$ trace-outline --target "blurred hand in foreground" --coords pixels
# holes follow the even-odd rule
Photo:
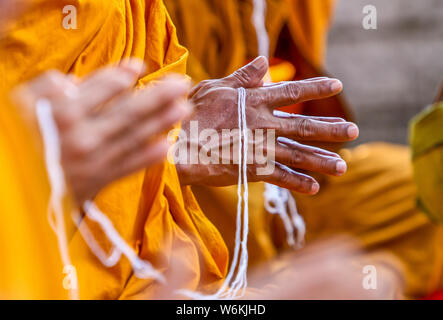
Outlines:
[[[144,67],[142,61],[130,60],[120,65],[104,68],[81,80],[77,81],[56,71],[50,71],[16,89],[13,95],[14,99],[27,118],[35,123],[35,106],[40,99],[46,99],[51,103],[55,120],[59,130],[62,155],[62,164],[69,184],[76,199],[80,203],[92,198],[107,184],[117,179],[154,164],[164,159],[169,147],[165,133],[175,124],[191,113],[191,107],[184,99],[189,89],[189,84],[182,76],[170,76],[152,86],[136,91],[132,90]]]
[[[251,276],[251,286],[259,289],[249,291],[245,299],[297,300],[370,300],[374,299],[381,300],[401,298],[401,293],[403,288],[402,277],[396,270],[400,270],[394,257],[387,254],[381,254],[376,256],[364,255],[352,239],[343,238],[316,243],[296,253],[288,253],[265,267],[259,268]]]
[[[311,245],[300,251],[283,255],[250,271],[248,277],[248,288],[241,299],[252,300],[380,300],[400,299],[404,288],[403,279],[397,260],[389,254],[368,255],[363,253],[353,239],[344,237],[342,238],[324,240]],[[172,258],[171,263],[171,269],[168,275],[167,284],[159,289],[156,299],[189,299],[177,294],[177,290],[185,287],[188,281],[181,271],[180,260]]]

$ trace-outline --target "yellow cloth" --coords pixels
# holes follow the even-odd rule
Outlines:
[[[177,28],[180,42],[190,49],[190,56],[188,74],[197,81],[222,77],[233,72],[246,61],[254,58],[258,55],[256,33],[251,21],[252,8],[252,0],[226,0],[222,1],[212,0],[165,0],[166,5]],[[280,34],[283,28],[287,26],[294,41],[304,57],[316,68],[322,67],[326,44],[326,35],[329,27],[335,0],[267,0],[268,11],[266,25],[270,39],[270,57],[274,56]]]
[[[49,197],[49,188],[41,155],[36,151],[32,135],[23,124],[13,108],[2,100],[0,104],[0,262],[0,299],[68,299],[68,292],[63,289],[63,268],[59,254],[55,235],[49,226],[47,215],[47,205]]]
[[[395,255],[401,263],[405,273],[406,296],[412,298],[421,298],[443,287],[443,251],[441,247],[443,240],[443,228],[432,223],[429,219],[416,205],[417,189],[413,177],[410,148],[403,146],[381,143],[364,144],[352,150],[343,150],[341,154],[348,164],[348,173],[341,178],[327,177],[322,183],[322,190],[316,197],[296,196],[299,209],[307,223],[307,242],[342,233],[348,233],[356,237],[368,251],[370,255],[385,251]]]
[[[130,57],[142,58],[147,64],[148,75],[139,81],[140,86],[168,72],[185,73],[187,52],[178,42],[174,27],[161,0],[99,0],[71,1],[78,11],[78,30],[65,30],[62,26],[62,11],[65,1],[37,0],[34,5],[19,21],[16,28],[6,37],[0,60],[0,71],[4,76],[5,85],[10,86],[33,77],[43,71],[53,68],[79,76],[83,76],[100,67]],[[209,288],[225,277],[228,261],[228,252],[221,236],[201,211],[190,190],[181,189],[175,167],[167,162],[145,171],[140,172],[110,185],[95,199],[98,205],[111,219],[122,236],[140,255],[166,274],[170,271],[171,258],[179,266],[185,288],[192,290]],[[104,268],[87,248],[80,234],[76,233],[73,237],[70,246],[73,263],[77,267],[81,298],[150,298],[155,295],[158,285],[152,281],[136,279],[127,260],[123,258],[112,270]],[[97,226],[85,221],[90,225],[103,248],[110,248]],[[172,257],[173,250],[179,251],[176,257]]]
[[[419,189],[419,193],[418,200],[420,205],[430,216],[435,221],[439,223],[443,223],[443,203],[442,199],[443,191],[443,103],[439,103],[427,109],[411,121],[411,133],[410,137],[413,154],[413,159],[415,180]]]
[[[307,219],[308,241],[322,236],[348,232],[359,238],[372,253],[387,250],[400,259],[406,272],[407,296],[420,298],[438,288],[443,268],[441,253],[441,230],[432,224],[415,206],[416,192],[412,177],[411,164],[407,148],[383,144],[366,146],[353,151],[348,151],[349,171],[345,177],[337,179],[324,178],[320,195],[312,198],[297,196],[301,214]],[[254,57],[257,53],[256,35],[251,23],[252,2],[248,0],[164,0],[179,31],[179,39],[190,50],[189,74],[198,80],[210,77],[223,77],[240,67],[245,61]],[[320,75],[323,64],[327,33],[336,1],[316,0],[268,0],[267,27],[271,44],[271,57],[276,55],[289,61],[297,67],[297,76],[301,78]],[[268,215],[263,208],[263,183],[250,185],[250,221],[249,256],[251,265],[268,260],[285,248],[286,233],[278,218]],[[235,226],[235,188],[217,188],[193,187],[194,192],[204,212],[219,229],[232,253]],[[310,103],[306,106],[305,113],[352,118],[349,111],[332,107],[335,100],[327,100]],[[365,149],[368,157],[359,157]]]

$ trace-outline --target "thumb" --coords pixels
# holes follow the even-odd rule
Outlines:
[[[243,67],[234,72],[233,74],[223,79],[224,82],[233,87],[236,88],[242,87],[247,88],[251,88],[261,86],[263,83],[263,78],[266,74],[269,67],[267,58],[263,56],[258,56],[255,60]]]

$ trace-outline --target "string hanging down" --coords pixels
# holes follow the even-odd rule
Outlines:
[[[287,241],[290,246],[296,249],[300,249],[304,246],[305,240],[304,240],[306,231],[305,222],[298,212],[295,199],[291,193],[287,190],[271,184],[265,184],[264,201],[265,207],[269,213],[279,215],[285,227],[287,235]],[[266,0],[254,0],[253,3],[254,7],[252,20],[256,31],[258,46],[258,51],[259,55],[269,58],[269,38],[266,27]],[[295,239],[295,231],[297,234],[297,239]]]
[[[246,90],[243,88],[238,88],[238,95],[238,154],[239,158],[238,165],[238,178],[237,193],[238,197],[235,242],[233,260],[226,278],[219,290],[214,295],[206,295],[199,293],[186,290],[180,290],[176,292],[196,300],[230,299],[241,298],[244,294],[247,284],[248,253],[247,246],[249,227],[248,182],[247,171],[248,149],[249,140],[246,116]],[[242,185],[244,189],[242,193]]]
[[[40,99],[36,105],[36,112],[40,130],[41,131],[45,153],[45,163],[51,188],[51,193],[48,206],[48,214],[49,222],[57,237],[62,261],[64,268],[72,265],[68,248],[65,224],[65,219],[63,205],[63,200],[66,196],[67,190],[65,176],[61,163],[61,149],[58,129],[53,116],[51,104],[47,99]],[[83,218],[77,210],[71,211],[71,217],[91,250],[102,263],[107,267],[112,267],[120,261],[121,255],[125,255],[130,262],[136,276],[143,279],[147,278],[151,278],[164,283],[165,281],[163,275],[153,268],[153,266],[147,261],[140,259],[137,254],[124,240],[117,231],[108,217],[100,211],[92,201],[86,201],[83,206],[86,216],[100,226],[114,247],[109,255],[102,250],[85,223],[82,223]],[[70,299],[78,299],[78,282],[76,278],[71,280]]]
[[[72,265],[69,253],[66,232],[63,204],[63,200],[66,193],[66,188],[64,172],[61,163],[61,158],[60,141],[57,126],[54,120],[50,103],[47,99],[40,99],[36,105],[36,114],[39,127],[42,136],[44,149],[45,163],[51,188],[51,192],[48,207],[48,219],[50,225],[57,237],[58,245],[64,270],[68,267]],[[70,299],[78,300],[78,292],[78,283],[75,272],[71,278],[71,284],[69,292]]]

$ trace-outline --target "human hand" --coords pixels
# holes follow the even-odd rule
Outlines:
[[[279,112],[274,112],[276,108],[309,100],[326,98],[341,93],[342,83],[336,79],[320,78],[299,81],[285,82],[264,86],[262,80],[268,69],[268,63],[265,57],[260,57],[226,78],[203,81],[191,90],[190,99],[195,106],[195,111],[190,119],[184,122],[182,127],[187,137],[192,136],[192,126],[197,124],[200,133],[207,129],[213,129],[223,137],[223,130],[238,129],[238,99],[237,88],[246,87],[246,108],[247,126],[253,132],[260,129],[275,132],[274,141],[267,141],[268,135],[262,139],[252,136],[250,151],[265,144],[267,154],[276,156],[269,158],[270,162],[275,159],[275,167],[271,173],[265,175],[257,174],[259,167],[264,166],[253,156],[249,155],[252,159],[248,168],[248,178],[250,182],[262,181],[270,183],[302,193],[313,194],[319,192],[319,184],[311,177],[295,171],[297,169],[338,176],[344,174],[347,168],[345,162],[335,153],[301,144],[300,142],[339,142],[352,141],[358,137],[358,126],[339,118],[309,117]],[[238,168],[233,157],[226,162],[226,158],[216,164],[176,163],[181,182],[185,185],[200,184],[214,186],[224,186],[238,183]],[[192,144],[198,143],[198,150],[202,149],[205,141],[191,141]],[[183,142],[190,145],[188,141]]]
[[[35,105],[41,99],[47,99],[52,106],[54,118],[59,129],[62,157],[62,163],[67,181],[76,199],[80,204],[92,198],[107,184],[117,179],[161,161],[165,156],[169,147],[165,134],[176,123],[191,113],[191,107],[184,99],[190,86],[184,78],[177,76],[169,76],[153,86],[133,92],[133,88],[143,68],[143,64],[137,60],[132,60],[118,66],[104,68],[76,83],[69,77],[55,71],[48,72],[15,90],[14,97],[27,115],[35,115]]]

